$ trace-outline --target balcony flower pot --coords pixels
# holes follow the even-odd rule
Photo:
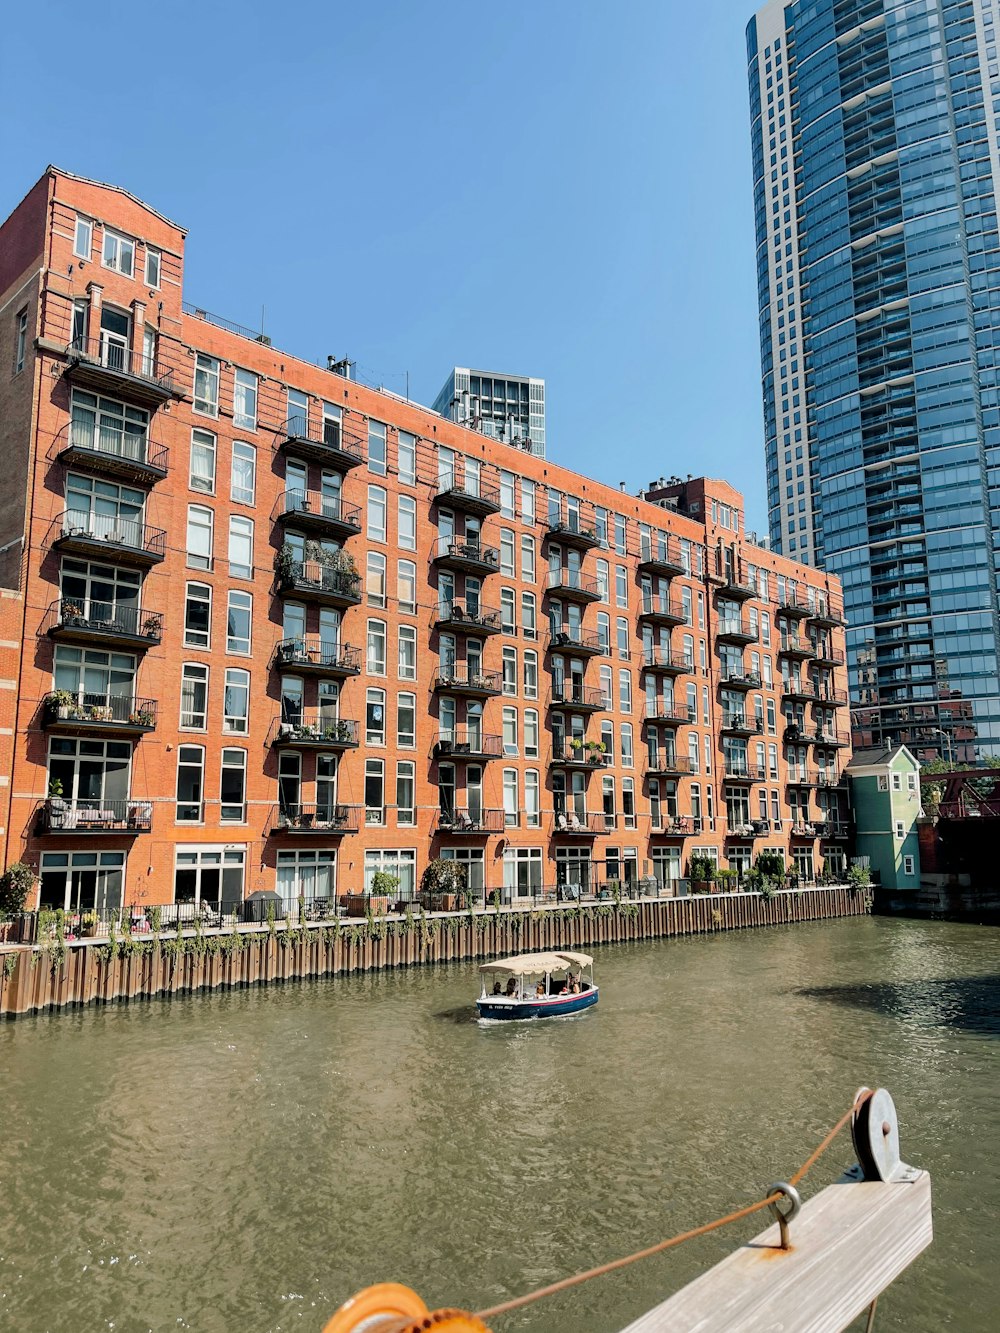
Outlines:
[[[346,908],[348,917],[357,918],[367,916],[366,897],[362,894],[349,894],[346,895]]]

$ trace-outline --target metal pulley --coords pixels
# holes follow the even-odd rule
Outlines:
[[[851,1128],[853,1141],[861,1172],[865,1180],[886,1182],[906,1179],[914,1171],[901,1161],[900,1152],[898,1119],[892,1097],[885,1089],[860,1088],[856,1096]]]
[[[431,1312],[417,1294],[403,1284],[383,1283],[364,1289],[341,1306],[324,1328],[324,1333],[422,1333],[432,1329],[442,1333],[490,1333],[486,1326],[471,1314],[450,1308]]]

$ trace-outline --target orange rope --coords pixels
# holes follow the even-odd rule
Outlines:
[[[712,1221],[633,1253],[555,1282],[537,1290],[477,1312],[475,1317],[483,1321],[525,1306],[543,1298],[627,1266],[678,1245],[690,1239],[709,1233],[726,1225],[757,1213],[783,1197],[779,1192]],[[789,1180],[790,1185],[797,1186],[855,1114],[856,1102],[838,1121],[817,1148]]]

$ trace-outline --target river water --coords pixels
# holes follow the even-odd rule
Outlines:
[[[577,1019],[482,1026],[471,1017],[477,969],[460,965],[33,1018],[0,1027],[0,1327],[21,1333],[318,1330],[340,1301],[371,1281],[396,1279],[414,1286],[429,1303],[479,1308],[689,1227],[754,1198],[800,1164],[864,1083],[888,1086],[897,1101],[903,1158],[934,1173],[936,1242],[880,1302],[877,1329],[993,1331],[1000,1306],[996,1219],[1000,1212],[998,1073],[1000,934],[995,929],[875,918],[603,948],[596,959],[602,1003]],[[495,1322],[496,1330],[612,1333],[764,1227],[755,1219]],[[846,1133],[805,1182],[807,1196],[830,1181],[853,1157]]]

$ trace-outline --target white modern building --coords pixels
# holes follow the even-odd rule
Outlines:
[[[456,367],[451,372],[432,405],[433,409],[449,419],[478,430],[491,437],[522,448],[539,457],[545,457],[545,383],[543,379],[483,370]]]

